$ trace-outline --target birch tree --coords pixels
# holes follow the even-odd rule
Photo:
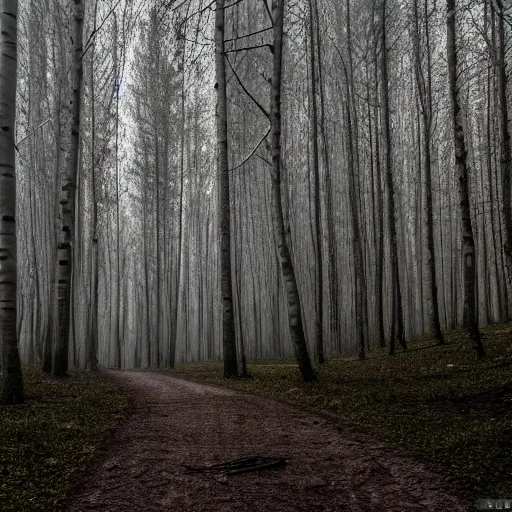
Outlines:
[[[18,348],[17,325],[17,262],[16,217],[16,171],[15,128],[17,81],[17,46],[18,0],[1,0],[0,5],[0,166],[1,172],[0,185],[0,298],[2,305],[0,310],[1,362],[1,387],[0,404],[19,404],[24,402],[22,373]]]
[[[61,197],[60,201],[61,209],[61,224],[59,236],[58,255],[56,278],[57,307],[58,319],[58,337],[56,342],[52,373],[56,376],[62,376],[66,375],[68,368],[71,296],[71,287],[73,252],[73,246],[75,234],[75,207],[79,158],[80,123],[81,92],[83,76],[83,63],[82,58],[83,48],[84,0],[73,0],[74,43],[72,99],[71,110],[71,142],[70,153],[65,173],[61,178]]]
[[[299,294],[294,266],[286,238],[282,206],[281,187],[281,107],[282,73],[284,34],[284,18],[285,0],[272,0],[272,11],[274,46],[273,72],[271,86],[272,154],[273,173],[272,178],[273,202],[273,218],[276,242],[288,303],[288,320],[292,340],[298,365],[303,378],[307,382],[315,380],[315,375],[311,363],[306,342]]]

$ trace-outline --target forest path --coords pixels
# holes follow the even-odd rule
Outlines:
[[[127,389],[133,398],[131,413],[110,439],[105,455],[79,487],[69,511],[116,511],[237,512],[394,511],[462,511],[468,508],[444,488],[441,477],[431,472],[421,463],[365,435],[356,434],[339,423],[265,398],[226,389],[194,383],[161,374],[141,372],[108,372],[110,376]],[[226,477],[192,471],[186,467],[203,467],[211,463],[223,462],[253,455],[283,458],[289,462],[284,467]]]

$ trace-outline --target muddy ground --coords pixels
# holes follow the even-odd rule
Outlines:
[[[127,389],[132,397],[132,412],[106,444],[103,455],[77,489],[68,511],[99,511],[252,512],[264,511],[293,512],[340,512],[468,511],[468,504],[451,492],[441,476],[432,472],[425,464],[395,449],[329,419],[263,398],[230,390],[189,382],[161,374],[140,372],[109,372],[110,376]],[[282,467],[226,476],[222,471],[203,471],[208,465],[256,455],[286,462]]]

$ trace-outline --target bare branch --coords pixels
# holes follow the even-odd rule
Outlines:
[[[82,54],[82,60],[85,55],[93,43],[93,39],[97,34],[103,27],[106,22],[109,18],[115,11],[118,5],[120,4],[121,0],[118,0],[117,2],[112,8],[97,28],[92,31],[87,40],[85,44],[85,49]]]
[[[240,39],[246,38],[263,33],[268,31],[273,30],[273,27],[269,27],[264,29],[263,29],[252,33],[236,37],[237,38],[233,38],[227,39],[224,41],[225,43],[230,42],[236,41]]]
[[[225,51],[226,55],[228,53],[232,53],[242,51],[247,51],[255,49],[268,47],[273,54],[274,46],[270,44],[263,44],[261,45],[255,45],[255,46],[239,48]]]
[[[17,146],[29,138],[39,130],[42,128],[51,121],[51,118],[48,118],[36,128],[19,141],[16,143],[16,147]]]
[[[242,163],[235,167],[229,170],[228,172],[231,172],[237,170],[247,163],[254,155],[261,145],[265,140],[267,138],[271,131],[271,127],[269,127],[266,133],[254,148],[248,156],[244,159]]]
[[[266,117],[266,118],[270,120],[270,116],[269,114],[265,109],[255,98],[247,89],[242,82],[239,77],[231,63],[228,56],[226,54],[226,59],[232,71],[238,82],[243,90],[256,105],[260,110]]]

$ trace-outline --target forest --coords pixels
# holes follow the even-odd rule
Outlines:
[[[499,401],[511,400],[512,380],[504,373],[512,363],[510,336],[512,277],[512,1],[501,0],[0,0],[0,371],[0,404],[17,406],[34,399],[24,388],[24,376],[56,382],[90,374],[109,375],[175,375],[213,382],[209,368],[220,370],[227,386],[246,389],[261,367],[292,369],[288,401],[294,401],[293,390],[327,385],[331,378],[347,379],[342,361],[361,361],[361,378],[380,361],[379,375],[399,370],[400,360],[412,374],[431,363],[405,359],[427,339],[434,358],[449,353],[448,369],[457,364],[456,346],[468,368],[500,371]],[[510,438],[512,416],[502,426]],[[491,485],[481,490],[508,489]]]

